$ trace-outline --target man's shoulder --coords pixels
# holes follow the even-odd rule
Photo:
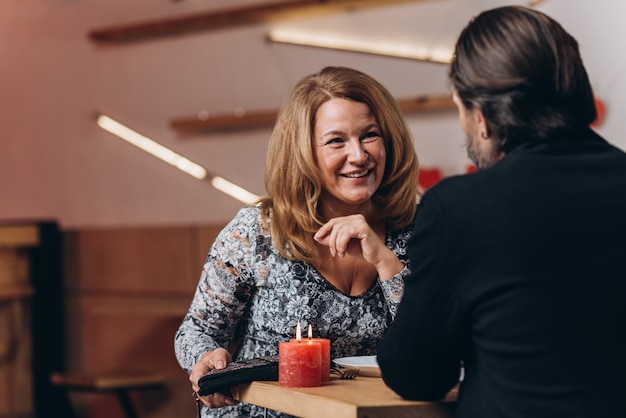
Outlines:
[[[465,174],[457,174],[445,177],[425,192],[425,194],[436,194],[442,197],[449,196],[455,196],[460,197],[474,193],[479,188],[483,187],[488,184],[493,182],[498,176],[493,173],[494,168],[489,168],[491,169]]]

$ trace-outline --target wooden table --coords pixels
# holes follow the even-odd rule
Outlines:
[[[305,418],[331,417],[336,418],[377,418],[381,417],[408,418],[446,418],[454,416],[457,393],[456,389],[450,392],[443,402],[429,402],[407,401],[402,399],[384,384],[381,378],[360,376],[353,380],[341,380],[335,377],[321,386],[312,388],[287,388],[279,386],[278,382],[257,381],[237,386],[232,389],[233,396],[238,400]]]

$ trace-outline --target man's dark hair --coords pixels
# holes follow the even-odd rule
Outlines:
[[[589,126],[597,117],[592,89],[580,55],[577,41],[555,21],[543,13],[523,7],[511,6],[493,9],[479,14],[463,30],[456,44],[454,58],[449,70],[449,81],[468,110],[475,106],[480,108],[488,124],[489,134],[499,141],[498,149],[505,152],[525,142],[545,140],[564,133],[573,132]]]

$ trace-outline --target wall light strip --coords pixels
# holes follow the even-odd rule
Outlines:
[[[194,177],[201,180],[207,177],[207,171],[201,166],[193,162],[151,139],[131,129],[117,121],[105,115],[99,115],[97,118],[97,124],[103,129],[126,141],[152,155]]]
[[[219,176],[209,176],[208,171],[203,167],[193,162],[168,148],[149,138],[137,132],[117,121],[105,115],[98,115],[96,120],[98,125],[103,129],[167,163],[190,175],[199,180],[209,179],[211,185],[220,191],[246,204],[253,205],[260,199],[260,197],[223,178]]]
[[[377,43],[370,40],[357,40],[325,34],[309,33],[300,31],[276,29],[269,32],[268,39],[273,42],[308,46],[365,53],[439,63],[447,64],[451,63],[452,51],[432,49],[407,44],[395,43]]]
[[[216,189],[221,191],[226,194],[227,194],[236,199],[249,205],[254,205],[259,201],[260,197],[231,182],[224,178],[220,176],[213,176],[210,181],[212,186]]]

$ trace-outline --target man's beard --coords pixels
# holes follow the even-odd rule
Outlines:
[[[477,142],[485,139],[479,138],[473,140],[468,136],[466,139],[466,148],[468,157],[474,164],[478,170],[483,170],[491,167],[500,160],[501,156],[494,145],[493,140],[490,140],[490,147],[480,149],[474,145]]]

